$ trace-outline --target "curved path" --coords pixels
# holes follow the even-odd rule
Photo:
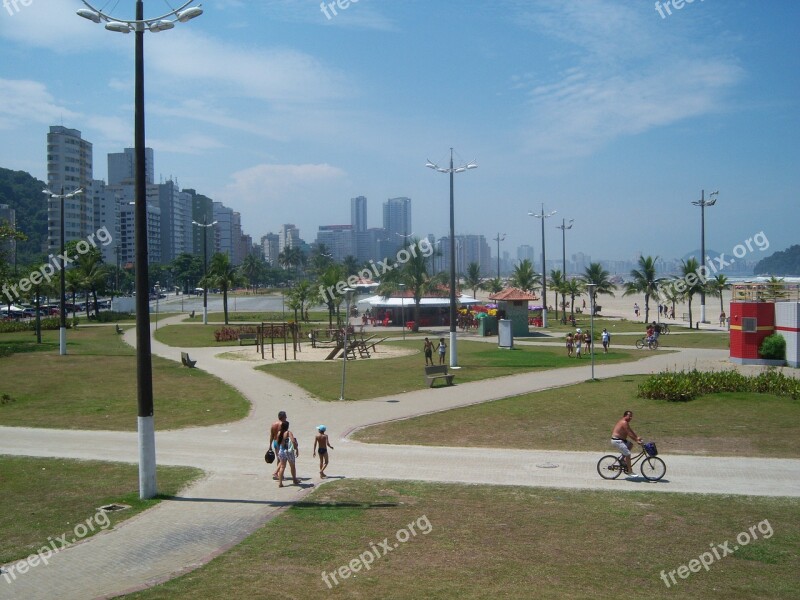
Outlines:
[[[654,485],[635,478],[608,482],[597,477],[595,466],[599,453],[368,445],[347,440],[345,435],[362,426],[585,381],[589,376],[589,361],[575,367],[506,377],[364,401],[336,403],[314,401],[298,386],[253,369],[258,363],[217,358],[231,348],[203,348],[190,350],[199,367],[235,386],[252,404],[251,414],[239,422],[208,427],[156,432],[157,464],[195,466],[207,474],[182,495],[50,557],[48,565],[38,565],[9,583],[0,575],[0,598],[81,598],[108,597],[149,586],[199,566],[235,544],[320,483],[306,443],[313,438],[315,424],[325,422],[333,434],[341,434],[333,454],[332,476],[555,487],[785,496],[799,496],[800,460],[669,456],[667,478]],[[0,454],[138,462],[136,433],[0,428]],[[281,409],[285,409],[302,444],[298,465],[302,486],[278,489],[263,461],[268,426]],[[656,352],[637,362],[596,367],[597,377],[656,372],[668,367],[730,368],[726,350],[682,350],[677,353]],[[153,353],[179,362],[181,350],[152,340]],[[126,341],[135,345],[134,329],[125,333]],[[160,321],[162,325],[181,322],[181,316]],[[537,468],[543,463],[556,463],[558,468]],[[158,398],[155,424],[158,429]]]

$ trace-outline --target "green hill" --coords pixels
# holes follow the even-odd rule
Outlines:
[[[754,275],[795,276],[800,276],[800,245],[794,245],[785,250],[776,252],[770,256],[759,261],[754,269]]]
[[[42,191],[47,185],[43,182],[36,179],[26,172],[0,168],[0,204],[7,204],[16,211],[16,228],[27,236],[27,240],[18,244],[17,265],[23,265],[39,260],[46,252],[47,230],[47,200]],[[8,261],[13,261],[13,257],[8,257]]]

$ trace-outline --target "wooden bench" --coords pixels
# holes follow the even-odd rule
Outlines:
[[[425,369],[426,382],[429,388],[432,387],[436,379],[445,379],[448,386],[453,384],[454,374],[448,374],[447,367],[446,365],[437,365],[435,366],[426,366]]]
[[[181,361],[183,365],[189,368],[194,368],[197,361],[195,360],[191,360],[188,353],[182,351],[181,356]]]
[[[117,334],[123,334],[124,332],[124,330],[118,325],[120,324],[115,324],[115,329]]]
[[[258,337],[256,333],[239,333],[239,346],[243,345],[246,343],[258,344]]]

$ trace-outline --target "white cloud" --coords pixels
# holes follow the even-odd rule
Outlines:
[[[32,122],[39,124],[51,124],[60,122],[62,118],[75,119],[79,114],[57,104],[54,98],[48,91],[45,85],[37,81],[0,79],[0,129],[11,129],[25,126]]]

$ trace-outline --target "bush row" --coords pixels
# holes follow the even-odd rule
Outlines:
[[[36,327],[35,319],[27,321],[4,321],[0,322],[0,333],[9,333],[25,331],[35,331]],[[60,319],[56,317],[41,318],[41,330],[58,330],[60,327]],[[68,329],[78,326],[78,318],[66,319],[66,325]]]
[[[638,396],[642,398],[667,400],[668,401],[689,401],[702,395],[720,392],[743,392],[766,393],[800,399],[800,380],[788,377],[773,368],[754,376],[747,376],[733,370],[708,372],[695,371],[664,372],[649,376],[638,388]]]

